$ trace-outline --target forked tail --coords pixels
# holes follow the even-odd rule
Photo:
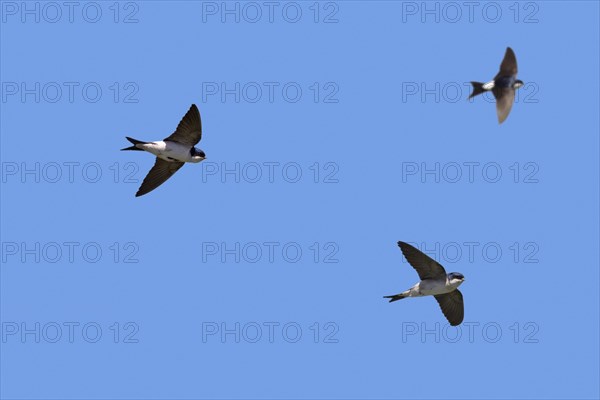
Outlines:
[[[469,99],[470,99],[486,91],[483,87],[484,85],[484,83],[471,81],[471,83],[473,87],[473,91],[469,97]]]
[[[133,144],[134,145],[129,147],[121,149],[122,151],[131,150],[135,150],[142,151],[144,150],[137,147],[135,146],[138,144],[146,144],[147,142],[140,141],[132,138],[131,137],[127,137],[125,138]]]
[[[388,298],[390,299],[389,301],[390,303],[404,298],[409,296],[405,295],[407,294],[401,293],[399,294],[387,296],[384,296],[384,298]]]

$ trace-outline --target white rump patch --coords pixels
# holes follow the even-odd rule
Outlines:
[[[494,88],[495,84],[496,83],[492,80],[493,81],[488,82],[484,84],[483,84],[482,88],[485,90],[490,90]]]

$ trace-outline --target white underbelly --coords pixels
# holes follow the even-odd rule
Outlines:
[[[422,295],[426,296],[427,295],[434,295],[445,294],[455,289],[445,285],[445,283],[426,281],[418,283],[418,292]]]
[[[190,148],[174,142],[167,142],[161,141],[159,142],[154,142],[148,143],[143,146],[144,150],[145,150],[153,154],[162,159],[169,161],[175,161],[188,162],[190,159]]]

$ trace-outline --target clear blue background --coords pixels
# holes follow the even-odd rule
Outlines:
[[[488,23],[476,12],[475,21],[421,23],[417,15],[402,23],[402,2],[339,1],[338,24],[313,23],[308,3],[301,3],[306,14],[298,24],[285,23],[277,13],[275,23],[220,23],[217,16],[202,22],[202,2],[138,2],[137,24],[114,23],[106,2],[102,21],[91,25],[77,16],[74,23],[23,23],[11,16],[1,27],[1,82],[98,82],[105,90],[101,101],[48,102],[12,97],[1,103],[1,162],[98,162],[103,168],[103,179],[94,185],[83,181],[50,183],[10,177],[2,185],[2,242],[99,242],[105,251],[111,243],[137,242],[139,264],[114,263],[108,254],[95,264],[83,262],[34,263],[10,256],[1,266],[1,322],[97,322],[105,333],[96,345],[81,340],[37,343],[12,336],[1,347],[1,397],[11,398],[599,398],[598,78],[599,62],[598,2],[539,1],[538,23],[514,23],[510,3],[501,3],[504,15],[497,24]],[[465,274],[464,293],[467,323],[497,323],[504,331],[500,341],[489,344],[478,329],[472,344],[464,337],[456,343],[417,336],[402,340],[402,328],[411,322],[429,329],[447,323],[432,298],[388,304],[381,296],[405,290],[418,280],[395,244],[399,240],[421,243],[478,242],[538,243],[538,264],[516,263],[507,256],[497,263],[463,261],[444,265]],[[299,162],[305,171],[315,162],[336,162],[339,184],[282,181],[251,183],[202,179],[203,166],[189,164],[155,192],[135,199],[138,183],[113,183],[108,166],[133,162],[140,167],[134,178],[141,180],[154,161],[148,154],[118,152],[127,145],[124,135],[153,141],[169,135],[192,102],[200,106],[205,131],[201,145],[211,162]],[[468,103],[466,87],[459,102],[402,99],[402,82],[463,82],[493,78],[507,45],[516,50],[521,80],[538,85],[537,102],[517,101],[506,123],[498,125],[493,104],[480,99]],[[297,263],[202,262],[202,242],[264,242],[299,242],[305,251],[312,242],[339,244],[338,264],[315,263],[307,256]],[[466,162],[497,162],[506,168],[515,162],[536,162],[538,183],[484,182],[438,183],[411,178],[402,183],[402,162]],[[299,81],[305,90],[312,82],[337,82],[338,104],[314,103],[306,92],[300,102],[202,101],[202,82]],[[280,339],[253,343],[202,339],[202,322],[298,322],[305,332],[295,345]],[[108,325],[133,321],[139,326],[138,343],[113,343]],[[137,103],[114,102],[107,87],[113,82],[138,84]],[[337,323],[336,343],[313,343],[309,325]],[[513,323],[537,325],[536,342],[513,341]]]

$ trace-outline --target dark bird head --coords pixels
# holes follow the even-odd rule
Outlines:
[[[201,161],[205,159],[206,158],[205,153],[201,150],[194,147],[192,147],[191,152],[190,150],[192,160],[190,161],[196,163]]]
[[[523,86],[524,84],[524,82],[520,80],[516,80],[513,85],[513,88],[516,89],[517,89]]]
[[[453,272],[448,274],[448,278],[451,283],[457,283],[459,284],[463,282],[465,278],[464,277],[461,273],[455,272]]]

